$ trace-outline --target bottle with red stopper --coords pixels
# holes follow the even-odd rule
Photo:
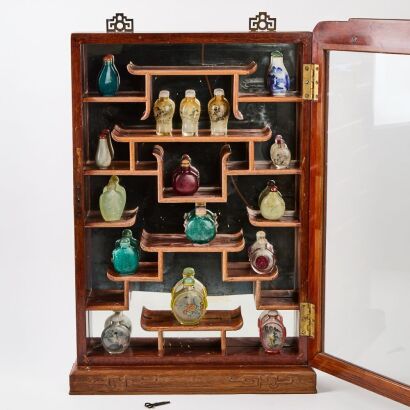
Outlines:
[[[271,243],[266,239],[266,235],[264,231],[258,231],[256,234],[256,241],[249,247],[248,251],[249,261],[252,268],[257,274],[267,274],[271,273],[275,270],[277,272],[275,251]],[[278,277],[276,273],[275,278]]]
[[[181,158],[180,165],[173,171],[172,176],[172,185],[173,189],[176,194],[185,196],[192,195],[197,191],[199,187],[200,177],[199,171],[195,167],[191,165],[191,159],[188,154],[184,154]]]

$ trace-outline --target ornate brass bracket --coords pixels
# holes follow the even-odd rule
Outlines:
[[[267,12],[260,12],[254,17],[250,17],[249,20],[249,31],[276,31],[276,18],[272,18]]]
[[[106,32],[109,33],[115,32],[119,33],[123,32],[124,33],[133,33],[134,29],[134,23],[133,19],[130,19],[126,17],[123,13],[117,13],[110,19],[106,19]]]

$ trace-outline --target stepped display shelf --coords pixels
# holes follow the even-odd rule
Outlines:
[[[86,103],[138,103],[146,101],[146,97],[144,92],[138,91],[119,91],[113,96],[102,96],[97,92],[93,92],[85,93],[82,98],[82,101]]]
[[[182,196],[175,193],[171,187],[164,187],[164,151],[162,147],[158,145],[154,146],[153,154],[157,160],[158,176],[157,181],[158,203],[194,203],[201,202],[205,203],[210,202],[227,202],[227,179],[225,173],[227,159],[231,152],[229,145],[225,145],[221,148],[220,157],[221,170],[220,173],[220,182],[219,186],[206,187],[200,186],[197,192],[190,196]]]
[[[100,169],[96,166],[95,161],[88,161],[84,168],[84,175],[95,176],[109,176],[113,175],[126,176],[138,175],[143,176],[158,176],[157,161],[137,161],[132,164],[128,161],[112,161],[111,166],[106,169]]]
[[[181,325],[175,318],[172,311],[156,310],[150,310],[143,307],[141,318],[141,327],[147,331],[154,331],[158,332],[158,355],[165,355],[164,331],[221,331],[221,351],[222,355],[226,354],[227,343],[226,336],[226,332],[239,330],[243,325],[243,321],[240,307],[233,310],[208,310],[198,325]]]
[[[257,227],[290,227],[297,228],[301,226],[300,222],[296,215],[296,211],[289,210],[285,212],[284,216],[277,220],[268,220],[264,218],[261,214],[259,209],[255,209],[253,208],[247,207],[247,211],[250,224]]]
[[[256,308],[258,310],[299,310],[299,293],[295,290],[282,290],[262,289],[262,282],[258,280],[254,282],[254,296]]]
[[[134,282],[163,282],[163,255],[161,252],[158,256],[158,262],[140,262],[138,268],[136,272],[132,274],[119,274],[114,270],[112,266],[109,267],[107,273],[107,278],[112,281],[117,283]]]
[[[87,291],[86,302],[86,310],[89,311],[109,310],[114,311],[121,311],[129,309],[129,282],[124,282],[124,288],[121,290],[108,290],[92,289]]]
[[[127,66],[128,72],[133,75],[145,76],[145,110],[141,120],[147,119],[150,114],[152,106],[152,76],[159,76],[232,76],[232,103],[234,116],[238,119],[244,119],[238,108],[239,76],[253,74],[257,68],[257,64],[253,61],[248,64],[242,65],[219,65],[175,66],[138,66],[131,62]]]
[[[275,168],[271,161],[265,160],[251,160],[247,161],[227,161],[227,175],[232,176],[239,175],[299,175],[303,172],[298,161],[291,161],[289,168],[281,169]]]
[[[133,226],[135,224],[138,211],[138,207],[131,210],[125,210],[120,220],[116,221],[105,221],[102,217],[100,210],[92,210],[87,213],[85,224],[85,228],[124,228]]]

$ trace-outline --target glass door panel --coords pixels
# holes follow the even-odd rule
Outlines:
[[[410,289],[410,93],[410,55],[400,55],[362,52],[330,51],[328,55],[328,117],[326,147],[327,168],[325,187],[325,287],[324,352],[330,355],[403,383],[410,384],[410,322],[408,308]]]

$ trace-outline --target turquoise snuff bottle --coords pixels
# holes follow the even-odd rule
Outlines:
[[[112,253],[112,261],[114,269],[118,274],[126,275],[135,273],[138,268],[139,264],[139,252],[137,248],[131,245],[131,241],[129,237],[123,237],[119,241],[118,247],[116,241],[116,246]]]
[[[130,229],[126,229],[122,230],[121,238],[115,241],[115,248],[116,248],[120,247],[120,243],[121,239],[126,238],[130,239],[131,246],[138,250],[138,244],[137,240],[133,237],[133,233],[132,232]]]
[[[98,87],[100,92],[102,96],[114,96],[117,92],[119,88],[120,82],[120,77],[117,69],[114,63],[114,56],[110,54],[103,57],[103,65],[99,74],[98,79]]]
[[[198,244],[205,244],[211,241],[215,238],[217,231],[218,226],[216,214],[207,209],[203,203],[197,203],[194,209],[184,215],[184,225],[186,237],[192,242]]]

